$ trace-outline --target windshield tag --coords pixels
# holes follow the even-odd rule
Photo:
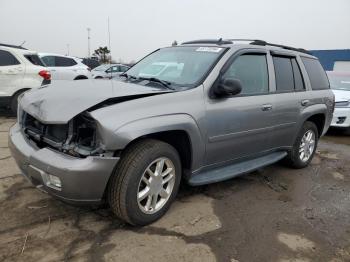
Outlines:
[[[198,52],[213,52],[217,53],[221,51],[222,49],[223,48],[215,47],[199,47],[199,48],[195,50]]]

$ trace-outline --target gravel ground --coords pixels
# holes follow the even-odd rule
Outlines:
[[[117,220],[107,208],[82,208],[69,206],[35,189],[20,175],[7,147],[7,132],[15,119],[0,116],[0,261],[168,261],[226,261],[230,262],[295,261],[350,261],[350,137],[334,131],[321,141],[317,154],[309,167],[302,170],[293,170],[277,164],[236,179],[207,186],[197,187],[182,186],[179,196],[169,212],[159,221],[149,226],[141,228],[130,227]]]

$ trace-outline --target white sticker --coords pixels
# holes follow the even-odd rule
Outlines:
[[[222,49],[223,48],[215,47],[199,47],[199,48],[195,50],[198,52],[213,52],[217,53],[221,51]]]

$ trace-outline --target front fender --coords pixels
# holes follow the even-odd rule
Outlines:
[[[192,152],[192,167],[196,167],[199,166],[205,155],[205,144],[199,127],[194,119],[189,114],[173,114],[169,115],[163,115],[145,118],[133,121],[123,125],[112,132],[109,137],[104,139],[104,142],[107,150],[118,150],[123,149],[131,142],[140,137],[156,133],[167,131],[185,131],[188,135],[190,139]]]

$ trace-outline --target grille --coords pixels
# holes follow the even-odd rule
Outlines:
[[[24,132],[28,137],[30,139],[35,141],[40,148],[44,147],[48,145],[57,148],[61,147],[67,139],[68,133],[68,124],[44,124],[39,121],[30,115],[25,113],[22,121],[23,125],[22,125]]]

